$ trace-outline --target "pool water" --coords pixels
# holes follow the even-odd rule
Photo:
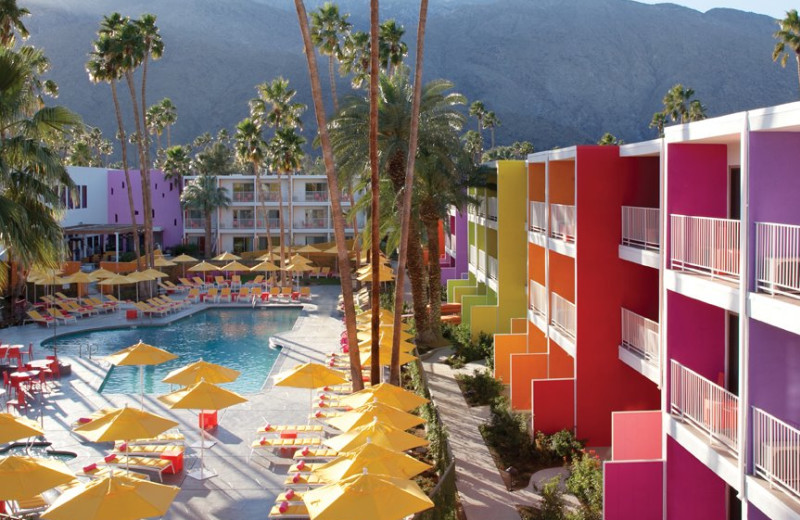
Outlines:
[[[201,359],[240,371],[241,375],[235,382],[224,385],[228,389],[242,393],[254,393],[260,391],[278,355],[278,351],[268,348],[269,336],[291,329],[300,313],[300,309],[208,309],[166,325],[154,327],[127,328],[81,333],[57,338],[58,353],[77,357],[81,351],[85,354],[91,347],[92,357],[102,357],[132,345],[140,341],[164,349],[177,355],[177,359],[158,365],[144,367],[144,392],[150,394],[162,394],[178,388],[161,382],[170,371]],[[139,366],[113,366],[99,388],[99,392],[135,394],[140,392]],[[52,348],[53,340],[47,340],[42,347]]]
[[[13,445],[7,449],[2,451],[2,456],[28,456],[56,460],[60,460],[65,462],[76,458],[77,454],[71,452],[57,451],[51,450],[49,442],[45,445],[41,445],[35,444],[31,446],[27,446],[18,444]]]

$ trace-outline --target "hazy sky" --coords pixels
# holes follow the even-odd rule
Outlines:
[[[787,0],[636,0],[638,1],[651,4],[660,3],[673,3],[686,6],[703,12],[716,7],[726,7],[768,15],[777,18],[783,18],[787,10],[800,8],[800,2]]]

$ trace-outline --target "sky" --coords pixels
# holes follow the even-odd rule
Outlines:
[[[763,14],[776,18],[783,18],[787,10],[800,8],[800,2],[788,0],[637,0],[637,1],[650,4],[661,3],[673,3],[686,6],[704,12],[715,7],[726,7]]]

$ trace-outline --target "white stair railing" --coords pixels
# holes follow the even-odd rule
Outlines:
[[[796,499],[800,499],[800,431],[757,407],[752,407],[753,433],[753,461],[755,474],[761,476],[773,485],[777,485]]]
[[[576,308],[574,304],[556,293],[554,291],[551,295],[551,324],[563,334],[567,336],[574,341],[576,336]]]
[[[708,434],[710,442],[717,441],[738,457],[738,426],[739,422],[738,397],[725,389],[677,362],[673,359],[670,364],[670,408],[672,414],[686,420]]]
[[[574,205],[551,204],[551,237],[569,242],[574,243],[576,238],[576,209]]]
[[[659,218],[659,209],[642,207],[622,206],[622,245],[657,251],[660,249]]]
[[[659,329],[659,323],[644,317],[625,308],[621,308],[621,345],[634,352],[650,364],[656,367],[660,366]]]
[[[671,268],[709,275],[713,278],[719,278],[736,282],[740,278],[739,241],[740,220],[676,215],[671,215]]]
[[[773,295],[778,294],[794,298],[800,299],[800,226],[757,222],[756,227],[756,291],[768,293]]]
[[[547,292],[545,286],[533,280],[530,280],[530,299],[529,306],[535,315],[546,317],[547,311]]]
[[[534,201],[530,203],[530,214],[529,227],[530,231],[541,233],[546,233],[547,224],[546,223],[546,203],[544,202]]]

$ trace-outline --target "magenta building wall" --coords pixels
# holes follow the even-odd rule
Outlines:
[[[180,207],[179,185],[176,181],[165,180],[163,173],[159,171],[151,171],[151,187],[153,211],[153,226],[163,229],[163,241],[160,245],[164,248],[171,247],[181,243],[182,237],[182,213]],[[129,204],[124,172],[120,170],[110,170],[108,174],[108,223],[130,224],[130,215]],[[143,223],[141,179],[139,170],[129,170],[133,188],[134,208],[138,212],[137,223]]]
[[[669,318],[667,321],[668,357],[695,371],[714,382],[719,383],[720,374],[725,374],[725,343],[726,323],[724,310],[684,296],[669,290],[667,298],[667,310]]]
[[[672,438],[668,436],[667,443],[667,515],[668,520],[726,520],[726,486],[723,480],[716,476],[713,471],[695,458]]]
[[[442,266],[441,275],[441,281],[444,285],[449,279],[461,279],[463,274],[467,273],[468,269],[468,238],[467,234],[468,226],[467,214],[459,211],[455,217],[447,217],[452,219],[450,224],[455,231],[456,243],[455,258],[450,258],[451,266],[447,267]]]
[[[606,462],[603,467],[604,489],[615,489],[619,492],[604,494],[604,510],[603,519],[608,520],[661,520],[662,513],[663,461],[657,461],[615,462]]]

